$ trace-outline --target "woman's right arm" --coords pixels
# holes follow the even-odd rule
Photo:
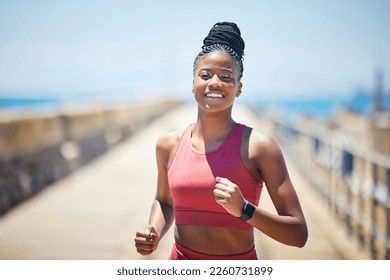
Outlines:
[[[136,233],[135,244],[138,252],[142,255],[148,255],[156,250],[161,239],[171,226],[174,218],[173,207],[173,202],[168,183],[168,165],[176,149],[176,146],[178,142],[177,137],[173,134],[167,134],[159,138],[156,145],[156,157],[158,173],[157,182],[157,189],[155,199],[152,205],[148,225],[144,230],[139,231]]]

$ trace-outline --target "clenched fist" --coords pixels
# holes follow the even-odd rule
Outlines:
[[[227,212],[236,217],[242,217],[242,210],[245,203],[245,200],[238,186],[227,179],[226,178],[216,177],[216,184],[213,193],[215,197],[216,202],[226,209]]]
[[[136,238],[134,239],[135,243],[135,247],[137,248],[137,252],[141,254],[142,255],[149,255],[157,249],[159,241],[159,237],[154,227],[150,225],[149,225],[142,231],[137,231],[136,234]]]

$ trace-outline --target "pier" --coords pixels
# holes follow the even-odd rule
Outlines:
[[[21,259],[64,259],[119,260],[123,259],[136,260],[144,260],[148,259],[161,260],[167,259],[174,241],[172,228],[167,233],[160,243],[157,251],[146,257],[140,255],[135,251],[134,242],[135,232],[146,226],[156,187],[155,143],[158,137],[162,134],[187,125],[196,120],[196,108],[194,104],[182,104],[171,108],[164,113],[141,125],[127,138],[85,164],[79,166],[68,174],[51,183],[46,187],[0,216],[0,259],[16,260]],[[288,150],[289,146],[277,132],[287,131],[276,125],[275,120],[267,119],[252,112],[249,108],[238,105],[232,110],[235,120],[271,134],[279,142],[284,153],[290,175],[301,202],[309,229],[309,240],[304,248],[295,248],[280,244],[257,230],[254,236],[259,259],[282,260],[367,260],[377,258],[385,258],[383,254],[374,256],[351,232],[345,219],[340,219],[329,206],[329,202],[302,169],[302,164],[298,165],[296,156],[299,150]],[[264,187],[259,206],[272,212],[276,212]]]

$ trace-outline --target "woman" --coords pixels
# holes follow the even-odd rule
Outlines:
[[[158,179],[156,196],[150,213],[149,224],[144,230],[136,232],[135,245],[141,255],[148,255],[157,249],[159,241],[175,220],[175,242],[169,259],[257,259],[254,243],[254,227],[276,240],[287,245],[301,247],[305,245],[308,234],[305,220],[299,201],[289,177],[281,151],[275,142],[268,136],[249,127],[235,122],[232,117],[232,108],[236,97],[240,96],[242,87],[244,43],[239,29],[234,23],[221,22],[214,25],[204,40],[204,44],[194,63],[194,77],[192,90],[198,106],[197,121],[183,130],[173,132],[159,137],[156,148],[158,171]],[[265,184],[278,214],[273,214],[257,207],[263,185]]]

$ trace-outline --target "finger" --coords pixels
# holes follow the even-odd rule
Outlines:
[[[216,184],[214,190],[218,190],[217,194],[218,193],[222,193],[222,192],[229,196],[229,197],[237,191],[235,190],[234,186],[227,186],[219,184]]]
[[[136,237],[138,237],[151,238],[156,239],[158,235],[157,234],[155,231],[156,230],[152,231],[151,230],[147,228],[146,227],[144,231],[137,231],[136,233]]]
[[[154,244],[152,240],[144,238],[136,238],[135,237],[134,242],[137,248],[139,245],[140,247],[145,246],[149,246]]]
[[[237,185],[225,178],[220,178],[221,179],[217,181],[216,185],[228,187],[234,188]],[[220,177],[216,177],[218,178]]]
[[[149,238],[153,238],[154,240],[155,236],[149,234],[151,233],[147,233],[144,231],[139,231],[137,232],[136,233],[136,237]]]
[[[139,253],[142,255],[148,255],[152,253],[153,253],[157,246],[158,242],[158,237],[156,232],[154,228],[149,226],[148,226],[143,230],[145,231],[140,231],[136,232],[136,236],[134,240],[137,251]]]
[[[227,189],[226,188],[227,186],[226,185],[221,183],[217,183],[216,185],[215,183],[215,188],[217,188],[221,190]]]
[[[138,250],[149,251],[153,251],[155,247],[154,245],[142,244],[136,244],[137,251]]]
[[[151,238],[147,237],[138,237],[134,238],[135,247],[144,248],[153,248],[157,243],[156,239]]]
[[[227,185],[232,183],[231,181],[226,178],[222,177],[218,177],[218,176],[215,178],[217,182]]]
[[[231,197],[230,195],[224,192],[222,192],[218,190],[214,190],[215,201],[222,204],[227,204],[229,201]]]
[[[218,189],[214,189],[213,192],[214,196],[219,197],[224,199],[232,197],[230,196],[232,195],[228,192]]]
[[[151,238],[156,238],[158,235],[156,229],[153,227],[155,226],[149,225],[145,228],[145,233],[149,235],[147,236],[153,237]]]
[[[234,188],[233,187],[229,185],[225,185],[220,183],[217,183],[215,186],[215,188],[220,190],[222,191],[229,192],[233,192],[234,190]]]
[[[155,244],[156,242],[155,243],[155,238],[147,237],[137,237],[133,240],[137,243],[135,244]]]

